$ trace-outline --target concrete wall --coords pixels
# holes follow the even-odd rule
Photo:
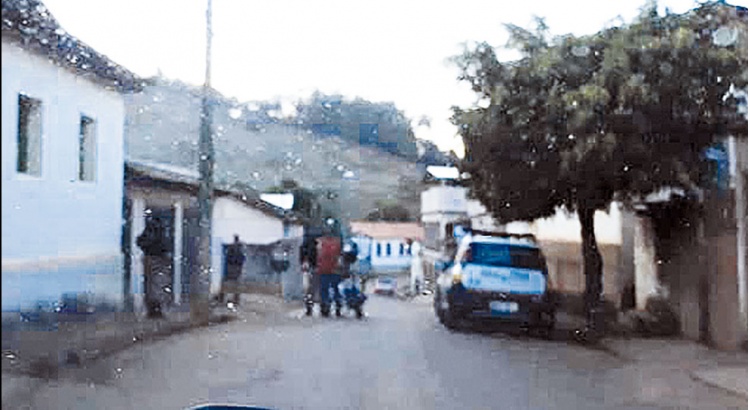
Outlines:
[[[467,213],[467,205],[466,188],[462,187],[444,186],[432,186],[421,193],[421,214],[440,213],[449,213],[454,212],[463,213]]]
[[[269,245],[285,238],[284,221],[280,218],[271,216],[237,199],[227,196],[220,196],[215,199],[213,210],[212,258],[211,289],[211,294],[218,294],[221,287],[221,279],[224,271],[223,258],[223,246],[233,242],[235,234],[239,235],[241,242],[252,245]],[[301,226],[293,224],[287,232],[291,236],[286,239],[297,239],[301,240],[302,232]]]
[[[77,76],[3,39],[2,46],[2,183],[2,310],[15,309],[40,301],[55,302],[63,292],[94,292],[115,304],[122,301],[122,269],[120,244],[122,227],[124,106],[121,95]],[[19,92],[42,101],[41,176],[16,173]],[[80,118],[83,114],[96,120],[96,181],[77,181]]]
[[[548,218],[538,219],[532,223],[532,231],[539,240],[559,242],[580,242],[581,238],[581,230],[577,215],[574,213],[570,214],[562,209],[558,209],[554,215]],[[597,243],[602,244],[621,244],[623,240],[622,235],[623,230],[621,205],[612,202],[607,212],[603,211],[597,211],[594,218],[595,232]]]
[[[572,295],[582,294],[585,289],[585,278],[583,272],[583,263],[582,252],[580,243],[543,240],[539,242],[547,261],[551,288],[562,293]],[[603,259],[603,286],[604,298],[619,306],[620,300],[620,289],[618,285],[618,278],[620,271],[621,250],[620,246],[611,244],[600,244],[599,248]]]
[[[373,271],[378,272],[391,272],[409,269],[411,265],[412,256],[409,252],[409,246],[405,239],[392,238],[390,239],[375,239],[370,242],[370,246],[371,266]],[[387,248],[390,245],[391,254],[389,256],[386,252]],[[381,252],[378,255],[377,248],[380,245]],[[402,248],[403,252],[399,252]]]
[[[642,217],[637,219],[635,229],[634,250],[635,248],[634,265],[636,274],[635,279],[636,303],[636,309],[641,310],[645,310],[647,301],[651,297],[658,296],[665,290],[659,282],[659,274],[658,259],[656,253],[656,245],[654,228],[650,217]]]

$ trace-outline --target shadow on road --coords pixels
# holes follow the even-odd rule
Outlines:
[[[517,324],[500,324],[491,322],[474,321],[459,323],[452,331],[457,333],[486,335],[494,337],[509,337],[520,340],[529,339],[543,340],[552,342],[573,344],[578,345],[582,344],[576,336],[576,329],[571,327],[557,327],[553,329],[548,333],[542,332],[538,332],[532,329],[526,329]]]

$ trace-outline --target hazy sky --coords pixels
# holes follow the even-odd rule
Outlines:
[[[381,0],[377,1],[253,0],[213,0],[213,32],[212,85],[225,95],[242,101],[272,99],[295,99],[308,96],[314,89],[377,101],[393,101],[413,120],[425,115],[432,119],[432,128],[416,128],[417,137],[433,140],[443,149],[460,149],[460,139],[448,120],[451,105],[468,106],[476,100],[466,84],[456,82],[457,69],[445,60],[461,51],[461,43],[485,40],[496,46],[504,45],[507,37],[501,23],[511,23],[531,29],[534,14],[545,18],[552,34],[588,34],[619,21],[632,21],[645,0],[519,1],[433,1]],[[160,69],[164,76],[202,85],[204,74],[206,0],[42,0],[67,31],[141,76],[152,76]],[[692,0],[661,0],[659,5],[682,13],[697,4]],[[749,0],[738,0],[730,3],[746,6]]]

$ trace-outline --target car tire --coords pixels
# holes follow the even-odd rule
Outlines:
[[[436,307],[436,312],[440,323],[450,330],[456,330],[458,326],[456,316],[451,308],[450,303],[447,309],[442,309],[440,300],[438,297]]]

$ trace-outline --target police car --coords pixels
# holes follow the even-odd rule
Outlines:
[[[438,275],[434,303],[434,307],[438,320],[447,327],[454,328],[461,321],[467,319],[485,319],[495,322],[510,322],[519,324],[526,329],[538,331],[547,337],[555,322],[555,308],[548,285],[548,272],[545,259],[533,235],[502,234],[473,231],[461,238],[453,264]]]

